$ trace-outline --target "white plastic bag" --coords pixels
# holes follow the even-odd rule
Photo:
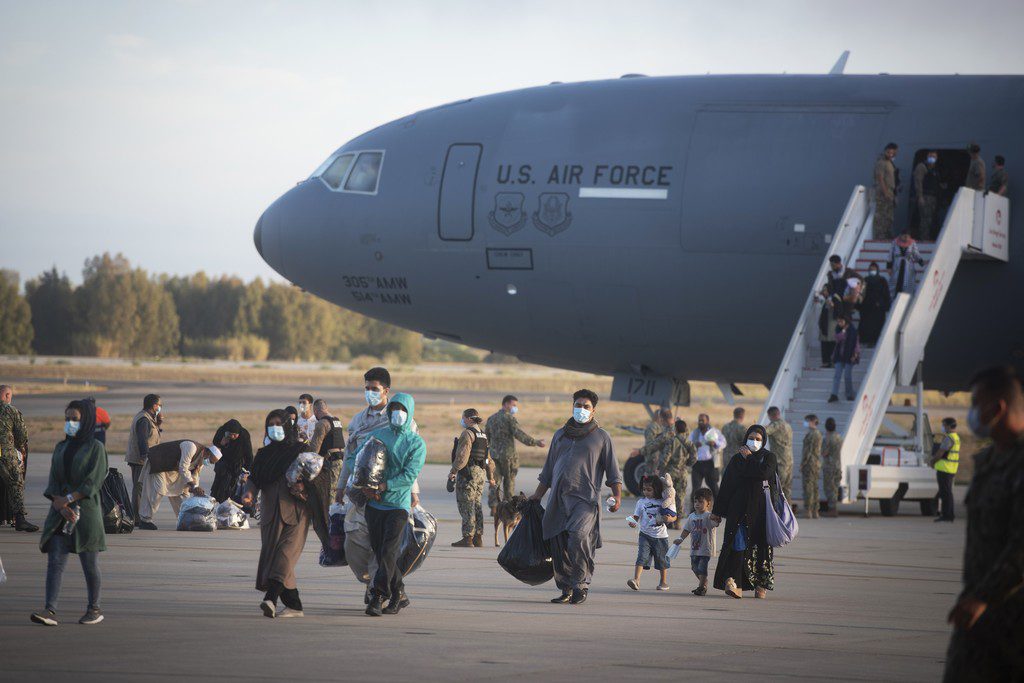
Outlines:
[[[7,576],[3,566],[2,559],[0,559],[0,584],[4,584],[7,580]]]
[[[215,512],[217,527],[219,529],[249,529],[248,516],[239,504],[232,500],[228,499],[218,505]]]

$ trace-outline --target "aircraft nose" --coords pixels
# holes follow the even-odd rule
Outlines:
[[[254,243],[257,251],[265,262],[281,275],[287,277],[285,270],[285,261],[281,246],[282,212],[280,199],[265,210],[257,222],[253,235]]]

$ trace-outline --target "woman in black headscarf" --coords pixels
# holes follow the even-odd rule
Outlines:
[[[57,444],[52,457],[48,485],[43,495],[52,502],[43,530],[39,548],[48,555],[44,609],[31,615],[32,622],[53,626],[58,624],[56,610],[64,571],[69,553],[78,554],[85,575],[88,595],[88,609],[78,623],[95,625],[104,619],[100,607],[100,574],[98,564],[98,553],[106,550],[100,493],[107,471],[107,453],[103,444],[95,439],[96,409],[92,400],[78,400],[70,402],[65,410],[64,440]]]
[[[766,541],[766,509],[763,488],[765,480],[769,484],[773,498],[780,495],[777,480],[777,458],[766,448],[767,436],[763,426],[755,424],[747,430],[745,443],[727,465],[712,512],[711,522],[720,522],[724,516],[726,523],[723,544],[714,579],[714,587],[735,598],[741,598],[744,590],[755,590],[755,597],[763,599],[774,586],[773,550]]]
[[[296,423],[281,409],[268,413],[265,424],[270,443],[259,450],[253,461],[252,469],[242,501],[243,506],[251,506],[258,491],[261,495],[260,527],[262,544],[257,572],[256,589],[266,593],[260,607],[266,617],[303,617],[302,605],[296,585],[295,567],[301,555],[308,534],[310,518],[306,502],[292,495],[285,476],[289,467],[304,449],[298,440]],[[277,610],[277,598],[283,602],[285,608]]]
[[[237,419],[231,419],[216,431],[212,443],[220,448],[222,456],[214,465],[215,475],[210,494],[220,503],[236,494],[239,476],[243,468],[251,470],[253,459],[251,437]]]

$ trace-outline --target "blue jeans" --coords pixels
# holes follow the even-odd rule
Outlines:
[[[708,568],[710,557],[707,556],[691,555],[691,568],[695,575],[699,577],[706,577],[708,574]]]
[[[832,388],[832,395],[838,396],[841,376],[844,376],[846,393],[847,398],[852,400],[854,393],[852,375],[853,364],[850,363],[836,362],[835,365]]]
[[[664,538],[654,538],[640,532],[638,542],[638,554],[635,562],[636,566],[642,566],[646,569],[650,569],[652,558],[655,569],[660,570],[670,568],[670,562],[667,557],[668,545],[668,539]]]
[[[47,543],[48,561],[45,588],[45,603],[46,608],[55,612],[61,588],[63,575],[70,550],[70,539],[62,533],[55,533]],[[99,608],[101,580],[98,564],[98,551],[78,553],[86,580],[89,608]]]

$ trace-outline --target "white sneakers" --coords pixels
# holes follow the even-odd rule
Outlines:
[[[260,607],[262,611],[264,616],[270,618],[275,618],[276,614],[276,606],[274,602],[265,599],[260,603]]]
[[[670,590],[670,586],[667,584],[660,584],[656,587],[658,591],[666,591]]]
[[[285,606],[277,613],[277,618],[293,618],[304,617],[304,612],[301,610],[295,610]]]

